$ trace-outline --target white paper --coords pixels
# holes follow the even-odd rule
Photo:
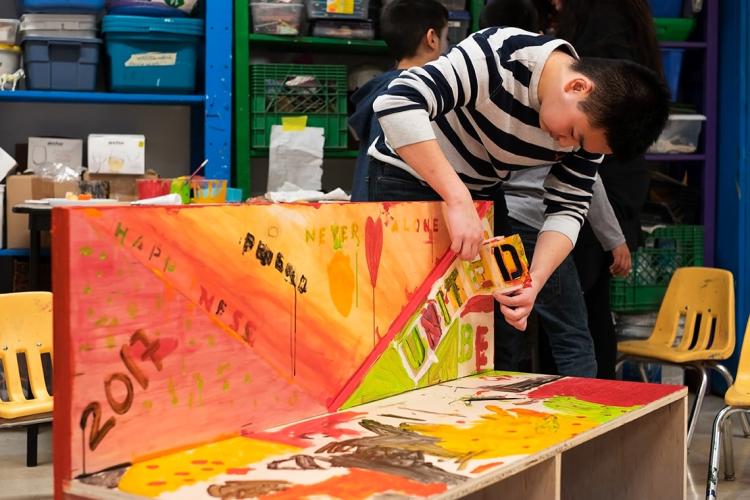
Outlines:
[[[314,202],[321,201],[349,201],[351,196],[339,187],[328,193],[324,193],[321,191],[307,190],[303,190],[291,183],[285,182],[278,191],[267,192],[265,198],[272,202],[289,202],[310,201]]]
[[[131,202],[131,205],[178,205],[182,204],[182,200],[180,195],[176,193],[171,193],[169,194],[160,196],[146,199],[139,200]]]
[[[0,147],[0,182],[4,179],[13,167],[15,167],[17,163],[15,159],[8,154]],[[0,228],[2,227],[0,224]],[[1,204],[0,207],[1,210]]]
[[[319,127],[308,127],[300,131],[284,131],[281,125],[273,125],[271,132],[269,155],[269,172],[267,188],[268,192],[278,191],[285,182],[291,183],[303,190],[319,191],[322,186],[322,169],[324,138],[324,129]]]

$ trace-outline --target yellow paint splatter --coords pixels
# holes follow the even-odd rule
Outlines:
[[[249,384],[252,383],[252,376],[250,373],[246,373],[244,377],[244,382],[245,384]]]
[[[99,255],[99,260],[106,260],[108,257],[106,252],[102,251]]]
[[[85,342],[80,344],[79,349],[80,352],[86,352],[91,351],[93,350],[93,346],[89,343]]]
[[[86,247],[81,247],[79,251],[81,256],[91,256],[93,251],[91,247],[85,246]]]
[[[493,413],[483,415],[479,422],[469,426],[458,426],[446,424],[404,424],[404,428],[420,434],[440,438],[438,446],[448,452],[446,456],[451,456],[462,462],[468,459],[489,459],[520,454],[532,454],[568,439],[598,425],[596,421],[584,415],[572,415],[545,413],[534,410],[518,408],[508,411],[489,404],[486,408]]]
[[[113,349],[116,345],[116,340],[114,336],[110,335],[111,336],[107,336],[105,340],[105,344],[108,349]]]
[[[188,397],[188,407],[191,408],[192,408],[193,404],[194,392],[191,390]]]
[[[196,385],[198,392],[198,405],[202,404],[202,392],[204,385],[204,380],[201,374],[199,373],[194,373],[193,378],[196,384]]]
[[[103,273],[101,271],[97,271],[95,275],[96,275],[97,278],[101,278],[103,277]]]
[[[217,376],[220,376],[224,374],[231,366],[230,362],[226,362],[221,364],[217,367]]]
[[[222,387],[223,391],[228,391],[230,387],[230,383],[229,383],[228,379],[224,379]]]
[[[117,326],[119,326],[119,320],[115,317],[111,317],[110,321],[108,326],[112,327]]]
[[[143,407],[147,410],[151,410],[153,406],[153,402],[150,400],[144,400],[143,403]]]
[[[215,345],[215,339],[213,335],[208,335],[206,338],[207,345],[210,347],[214,347]]]
[[[84,295],[88,295],[91,294],[92,290],[91,286],[86,286],[85,288],[84,286],[83,293]]]
[[[92,307],[88,307],[86,313],[89,318],[94,316],[95,314],[95,312],[93,308]]]
[[[184,329],[186,330],[190,330],[192,327],[192,319],[190,318],[184,318]]]
[[[193,338],[192,338],[188,340],[188,345],[191,347],[196,347],[197,345],[197,341]]]
[[[220,474],[225,474],[229,471],[239,474],[249,471],[248,465],[272,457],[285,455],[299,451],[300,448],[278,443],[241,437],[236,437],[146,461],[132,464],[119,481],[119,490],[127,493],[149,497],[156,497],[164,493],[177,491],[181,487],[210,479]]]
[[[133,303],[127,305],[127,312],[130,318],[135,318],[137,314],[137,305]]]
[[[171,397],[171,401],[172,405],[177,405],[178,403],[178,398],[176,393],[176,389],[172,378],[169,378],[168,383],[168,393],[169,393]]]
[[[106,303],[108,304],[112,304],[113,301],[112,296],[108,296],[106,299]]]
[[[100,316],[95,322],[95,326],[100,327],[104,326],[108,323],[109,319],[107,316]]]

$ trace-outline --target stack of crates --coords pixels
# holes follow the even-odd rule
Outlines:
[[[618,313],[632,313],[653,311],[658,310],[672,275],[677,268],[682,267],[702,266],[704,251],[704,227],[697,225],[676,225],[656,229],[646,239],[646,244],[632,253],[632,272],[625,278],[614,278],[611,283],[610,292],[611,310]]]
[[[269,147],[272,125],[280,125],[283,117],[307,115],[307,126],[324,128],[325,149],[346,149],[348,137],[347,115],[347,70],[345,65],[330,65],[259,64],[250,66],[251,89],[250,120],[251,148],[264,149]]]

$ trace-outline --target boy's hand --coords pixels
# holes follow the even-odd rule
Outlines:
[[[610,273],[614,276],[619,277],[625,277],[631,272],[632,263],[631,254],[626,242],[612,249],[613,262],[609,268]]]
[[[493,293],[494,298],[500,303],[500,310],[508,323],[519,331],[526,331],[528,317],[533,309],[534,302],[540,289],[538,284],[532,279],[531,286],[517,290],[510,294],[497,291]]]
[[[480,246],[483,240],[483,231],[481,222],[473,202],[469,197],[468,201],[464,200],[453,202],[446,202],[443,206],[444,217],[446,221],[451,241],[451,245],[450,249],[457,254],[461,259],[468,260],[474,259],[479,253]]]

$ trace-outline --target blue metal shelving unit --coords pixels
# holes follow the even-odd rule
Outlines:
[[[44,91],[25,90],[0,92],[0,102],[45,102],[115,104],[181,105],[191,107],[191,161],[193,166],[199,165],[205,157],[208,161],[204,175],[209,178],[229,180],[231,172],[232,94],[233,9],[220,1],[205,1],[205,17],[204,76],[198,80],[204,82],[205,90],[204,95],[154,94],[136,94],[101,92]]]

